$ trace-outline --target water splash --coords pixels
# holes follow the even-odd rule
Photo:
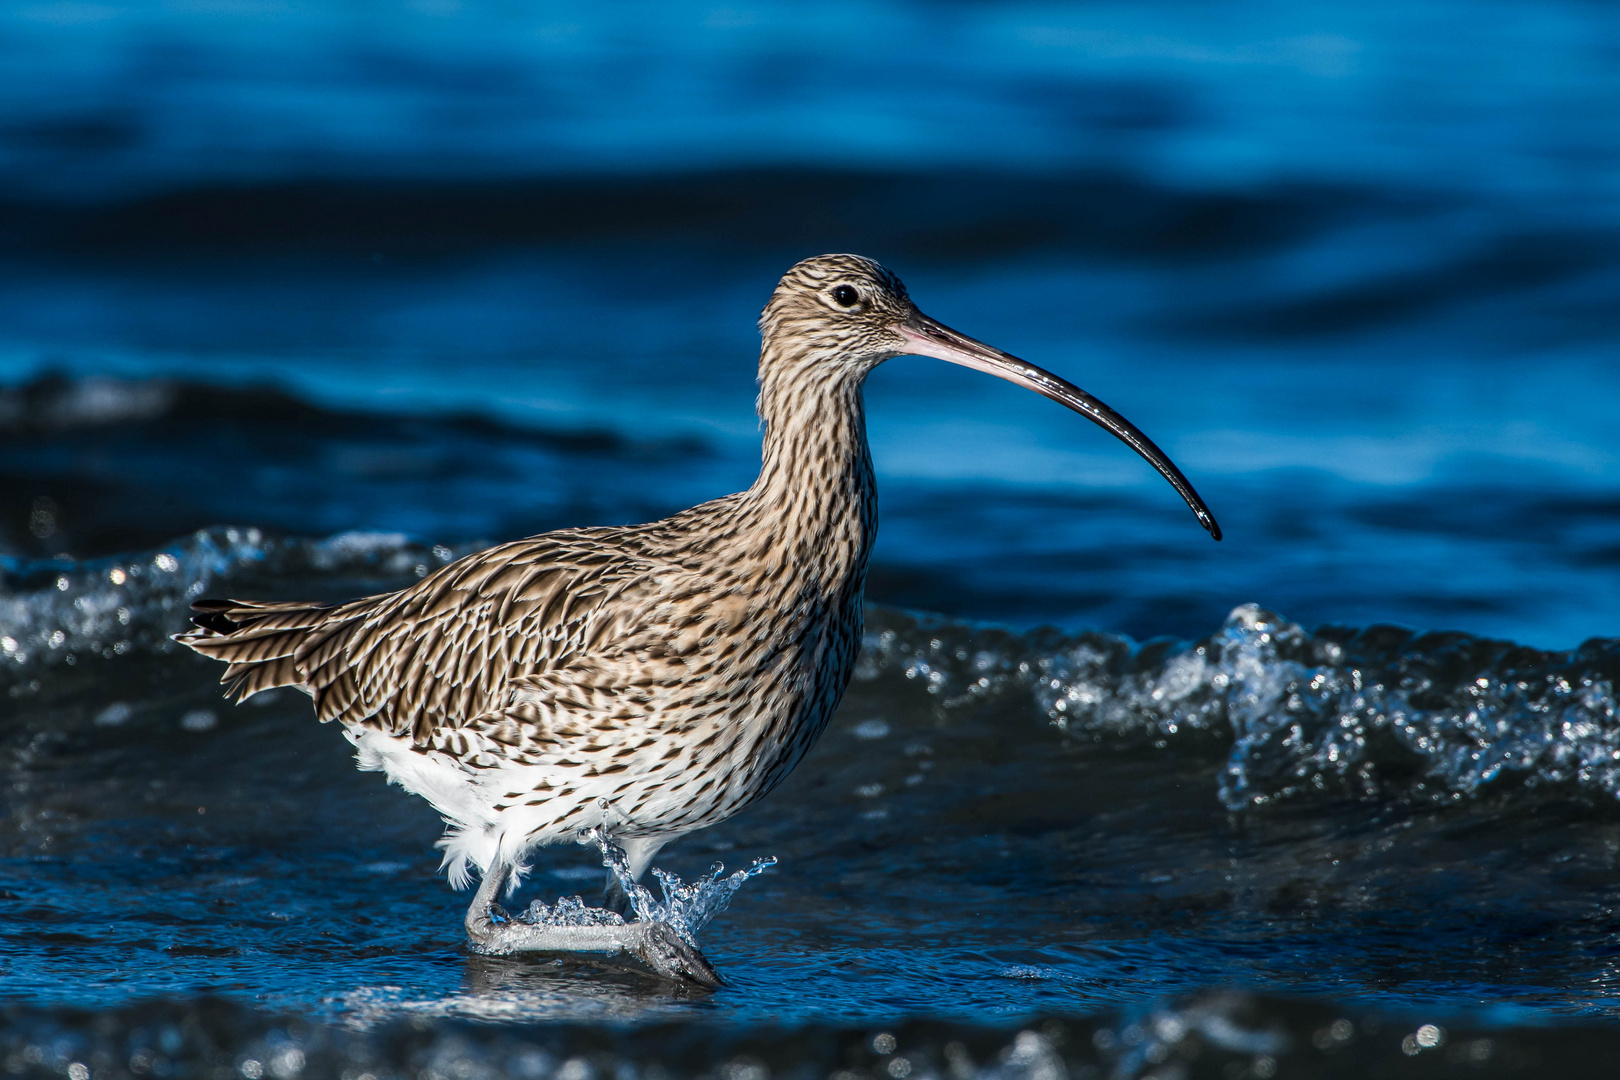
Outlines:
[[[1218,782],[1220,799],[1234,812],[1319,793],[1375,799],[1395,795],[1443,802],[1472,796],[1511,777],[1528,787],[1563,785],[1620,799],[1620,639],[1595,639],[1570,652],[1548,652],[1460,633],[1419,634],[1396,627],[1324,628],[1315,633],[1255,605],[1242,605],[1209,637],[1193,642],[1157,641],[1139,645],[1122,636],[1045,630],[1022,636],[994,629],[879,613],[884,623],[871,631],[857,677],[871,680],[892,672],[926,690],[945,711],[1028,695],[1051,722],[1075,738],[1102,743],[1202,743],[1228,751]]]
[[[1385,775],[1408,767],[1416,771],[1416,786],[1439,798],[1463,798],[1509,774],[1531,787],[1565,783],[1620,798],[1620,729],[1613,678],[1620,655],[1615,642],[1592,642],[1571,654],[1551,654],[1462,635],[1432,635],[1401,642],[1396,649],[1368,650],[1367,631],[1343,641],[1308,635],[1298,626],[1252,607],[1237,610],[1217,638],[1221,654],[1217,669],[1228,681],[1228,719],[1235,739],[1219,788],[1228,807],[1240,809],[1317,790],[1346,789],[1371,797],[1385,788]]]
[[[403,582],[444,565],[463,552],[417,543],[399,534],[347,532],[323,539],[275,537],[255,528],[216,527],[200,531],[155,551],[84,561],[0,557],[0,685],[23,685],[34,672],[61,664],[76,665],[81,659],[172,650],[171,635],[189,628],[190,603],[223,587],[228,582],[250,576],[325,578],[349,575]]]
[[[573,926],[623,925],[626,921],[618,913],[607,909],[590,907],[578,895],[559,899],[551,906],[538,899],[533,900],[527,910],[518,916],[518,921],[532,925]]]
[[[652,892],[632,878],[626,853],[599,826],[586,834],[588,840],[595,843],[602,853],[604,866],[613,874],[629,899],[637,921],[661,922],[669,926],[688,944],[697,947],[696,934],[728,906],[733,896],[748,880],[778,863],[776,857],[757,858],[748,868],[723,876],[723,864],[716,862],[707,874],[687,884],[678,875],[656,868],[652,871],[660,884],[663,900],[654,899]],[[619,925],[626,921],[617,913],[585,905],[579,896],[564,898],[549,906],[536,899],[520,920],[539,925]]]
[[[999,700],[1029,705],[1073,738],[1100,743],[1196,746],[1226,756],[1217,780],[1220,799],[1234,812],[1319,793],[1332,797],[1462,799],[1517,783],[1530,788],[1560,785],[1620,800],[1620,639],[1594,639],[1569,652],[1549,652],[1459,633],[1419,634],[1396,627],[1323,628],[1313,633],[1253,604],[1237,607],[1215,634],[1193,642],[1162,640],[1139,644],[1119,635],[1039,630],[1025,634],[874,608],[856,679],[896,676],[927,693],[946,712]],[[441,566],[461,553],[392,534],[343,534],[320,540],[269,537],[256,529],[214,528],[155,551],[87,562],[0,560],[0,689],[18,697],[36,688],[43,669],[137,652],[160,653],[173,648],[168,636],[187,627],[189,601],[263,580],[365,578],[398,585]],[[720,877],[687,886],[672,878],[665,895],[700,926],[720,900]],[[105,713],[109,727],[123,716]]]

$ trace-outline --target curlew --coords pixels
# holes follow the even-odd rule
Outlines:
[[[876,365],[900,354],[926,355],[994,375],[1053,399],[1100,425],[1128,444],[1171,483],[1216,540],[1219,526],[1182,473],[1145,435],[1097,399],[1053,374],[950,329],[920,312],[894,274],[862,256],[826,255],[799,262],[780,280],[761,316],[758,411],[764,430],[761,470],[751,488],[645,525],[561,530],[496,546],[453,562],[403,590],[336,604],[203,601],[182,643],[229,665],[221,680],[237,701],[279,685],[307,691],[321,722],[339,722],[363,769],[376,770],[429,802],[447,821],[443,866],[456,888],[482,879],[464,921],[472,949],[490,954],[549,951],[631,954],[665,976],[711,986],[720,981],[704,957],[665,924],[645,921],[583,926],[534,925],[509,918],[498,906],[535,848],[601,829],[623,848],[635,879],[670,840],[733,815],[775,788],[817,740],[844,693],[861,643],[864,580],[877,526],[873,468],[864,428],[863,382]]]

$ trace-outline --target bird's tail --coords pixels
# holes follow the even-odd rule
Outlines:
[[[310,677],[298,660],[298,653],[313,637],[331,629],[336,609],[332,606],[307,603],[268,603],[228,600],[204,600],[193,603],[195,631],[174,636],[177,641],[210,658],[226,661],[229,666],[220,681],[226,688],[226,694],[239,702],[261,691],[281,686],[307,687]]]

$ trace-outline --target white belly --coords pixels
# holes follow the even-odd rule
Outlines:
[[[363,728],[348,727],[344,734],[355,747],[359,769],[384,772],[390,782],[426,799],[444,818],[449,829],[437,845],[444,853],[441,865],[454,888],[466,888],[473,881],[473,867],[481,874],[498,861],[514,867],[513,882],[526,870],[525,857],[537,846],[577,839],[586,831],[604,825],[611,836],[627,824],[615,814],[609,799],[622,781],[615,777],[582,777],[577,770],[545,765],[506,764],[484,770],[467,767],[448,754],[416,748],[409,739]],[[631,857],[632,868],[639,872],[651,854],[672,836],[617,839]],[[510,798],[511,793],[523,793],[519,799]]]

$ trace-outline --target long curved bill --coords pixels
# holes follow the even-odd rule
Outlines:
[[[1202,525],[1217,542],[1223,534],[1206,505],[1175,464],[1142,432],[1100,400],[1072,384],[1032,364],[959,333],[917,311],[897,328],[906,342],[904,353],[929,356],[990,374],[1048,397],[1100,425],[1131,447],[1168,480],[1193,511]]]

